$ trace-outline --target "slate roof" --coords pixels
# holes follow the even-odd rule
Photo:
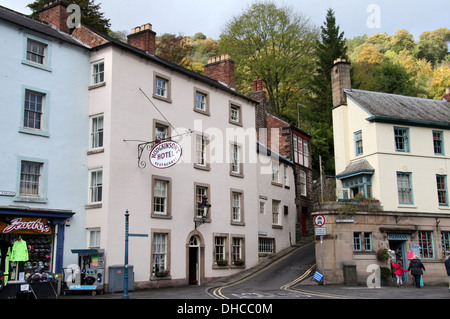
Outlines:
[[[40,33],[74,45],[86,48],[90,47],[66,33],[60,31],[47,23],[34,19],[29,16],[12,10],[2,6],[0,6],[0,19],[21,27],[28,29],[28,30]]]
[[[344,90],[347,96],[370,114],[366,120],[376,122],[395,123],[407,125],[430,127],[437,127],[450,129],[450,103],[443,100],[438,100],[428,99],[391,94],[367,91],[361,90],[352,89],[348,90]]]
[[[375,170],[374,169],[366,159],[362,159],[351,163],[345,168],[346,169],[335,177],[338,179],[340,179],[365,173],[366,174],[373,174]]]

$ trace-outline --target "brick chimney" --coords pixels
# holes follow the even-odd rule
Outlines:
[[[257,139],[264,144],[267,145],[267,131],[266,133],[267,125],[267,98],[266,93],[263,89],[262,79],[254,79],[253,84],[253,91],[251,94],[252,99],[258,102],[258,103],[255,109],[255,127],[257,134]]]
[[[47,23],[52,25],[57,28],[61,31],[67,33],[71,33],[67,23],[67,20],[70,14],[67,11],[68,5],[62,1],[50,1],[44,5],[44,8],[37,12],[39,17],[39,20]]]
[[[347,103],[345,94],[343,89],[351,89],[350,63],[345,60],[340,58],[334,61],[334,65],[331,72],[332,87],[333,107],[336,107]]]
[[[132,46],[145,51],[149,53],[154,55],[156,52],[156,33],[152,29],[152,24],[148,23],[138,27],[131,29],[131,34],[127,36],[128,40],[128,44]]]
[[[450,103],[450,88],[446,88],[446,93],[443,98],[445,101]]]
[[[222,54],[224,55],[214,57],[209,59],[207,65],[205,65],[205,75],[217,81],[221,82],[225,84],[229,87],[234,88],[235,86],[235,62],[231,58],[229,54]]]

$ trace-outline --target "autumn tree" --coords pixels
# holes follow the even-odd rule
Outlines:
[[[240,92],[249,93],[254,79],[261,78],[268,93],[268,107],[270,112],[279,117],[285,117],[290,109],[296,109],[296,104],[304,94],[304,90],[312,72],[313,41],[317,38],[317,30],[303,14],[295,12],[291,7],[278,7],[272,2],[254,3],[240,15],[233,18],[226,24],[224,31],[220,36],[219,47],[222,53],[229,53],[236,63],[236,87]]]
[[[100,11],[101,9],[101,4],[95,4],[94,0],[69,0],[64,3],[71,4],[76,4],[80,7],[81,15],[81,22],[86,25],[102,33],[107,34],[110,29],[110,20],[104,17],[104,13]],[[35,18],[39,18],[37,12],[44,8],[44,5],[50,1],[48,0],[37,0],[27,5],[33,12],[31,16]]]

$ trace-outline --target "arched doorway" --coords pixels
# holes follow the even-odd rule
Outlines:
[[[197,230],[188,235],[188,240],[186,246],[186,254],[187,258],[186,265],[187,280],[190,285],[200,285],[203,280],[204,276],[204,241],[201,235]]]

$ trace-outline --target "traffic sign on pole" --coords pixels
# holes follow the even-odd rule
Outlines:
[[[321,227],[325,224],[325,217],[322,215],[318,215],[314,217],[314,222],[316,226]]]

